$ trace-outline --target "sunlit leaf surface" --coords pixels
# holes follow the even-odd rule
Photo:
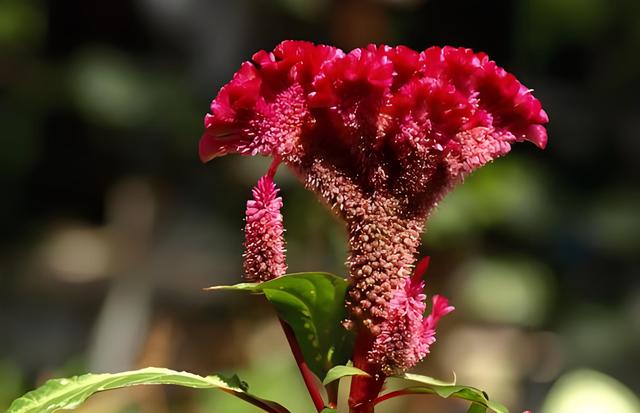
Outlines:
[[[325,386],[330,383],[344,377],[358,375],[364,375],[369,376],[369,374],[362,370],[355,367],[349,366],[339,365],[332,368],[327,374],[323,381],[323,383]]]
[[[347,287],[347,280],[328,273],[298,273],[288,275],[262,283],[243,283],[230,286],[215,286],[207,290],[228,290],[245,291],[263,294],[274,306],[279,315],[294,331],[304,357],[312,371],[322,380],[333,366],[345,364],[351,355],[352,335],[341,324],[346,317],[344,299]]]
[[[110,390],[137,385],[147,385],[168,384],[203,389],[218,389],[242,399],[268,412],[277,413],[288,413],[287,409],[277,403],[259,398],[247,393],[247,384],[243,382],[237,377],[209,376],[205,377],[185,372],[179,372],[168,369],[151,367],[143,369],[112,374],[87,374],[70,378],[55,379],[47,381],[43,386],[22,396],[14,401],[5,413],[43,413],[54,412],[60,409],[74,409],[95,393]]]
[[[486,409],[487,408],[496,413],[509,413],[507,409],[501,404],[489,399],[489,396],[483,391],[474,387],[459,385],[447,385],[425,384],[423,385],[410,387],[397,391],[400,394],[428,394],[437,395],[443,398],[453,397],[469,401]],[[480,412],[479,407],[473,407],[470,411],[475,413]],[[425,376],[420,376],[424,379],[438,380],[429,378]],[[386,400],[383,394],[382,399]],[[414,381],[414,379],[408,379]]]

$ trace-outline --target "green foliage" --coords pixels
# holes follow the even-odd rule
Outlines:
[[[338,365],[330,369],[323,381],[323,385],[327,385],[332,382],[340,379],[340,378],[348,376],[361,375],[369,376],[369,374],[362,370],[355,367],[342,365]]]
[[[453,372],[453,381],[445,381],[422,375],[409,373],[403,373],[403,374],[392,377],[407,380],[429,385],[442,386],[452,386],[456,384],[456,376]]]
[[[472,403],[469,408],[467,412],[468,413],[484,413],[486,412],[486,408],[484,406],[474,403]]]
[[[169,369],[152,367],[139,370],[110,374],[87,374],[70,378],[56,379],[47,381],[43,386],[22,396],[14,401],[5,413],[45,413],[54,412],[60,409],[74,409],[92,395],[98,392],[137,385],[169,384],[202,389],[218,389],[242,399],[268,412],[275,413],[288,413],[287,409],[277,403],[259,398],[247,393],[248,386],[237,377],[210,376],[204,377],[189,373],[174,371]]]
[[[423,385],[409,387],[401,390],[402,394],[430,394],[437,395],[443,398],[447,398],[451,397],[463,399],[472,402],[469,412],[475,413],[484,412],[487,408],[497,413],[509,413],[506,407],[494,401],[490,400],[488,395],[483,391],[473,387],[460,385],[452,385],[440,384],[445,382],[425,376],[409,374],[404,374],[406,375],[394,377],[422,383]]]
[[[263,349],[259,356],[255,355],[246,359],[242,367],[235,371],[245,381],[251,384],[251,389],[259,389],[261,397],[282,402],[291,412],[300,413],[317,413],[309,397],[307,390],[301,377],[298,368],[291,358],[289,347],[272,347]],[[256,407],[247,405],[241,400],[218,391],[209,391],[207,392],[196,392],[194,403],[200,412],[227,412],[258,413],[262,411]]]
[[[488,408],[497,413],[509,413],[506,407],[494,401],[489,400],[488,396],[482,391],[472,387],[464,386],[420,386],[418,387],[410,387],[405,389],[406,394],[432,394],[437,395],[443,398],[447,398],[451,397],[458,398],[472,402]]]
[[[346,317],[344,302],[347,286],[346,280],[328,273],[298,273],[288,275],[262,283],[243,283],[230,286],[217,286],[208,288],[208,290],[224,290],[245,291],[262,294],[273,304],[278,314],[294,331],[297,341],[310,368],[322,381],[332,367],[346,363],[351,355],[352,343],[352,335],[340,324]]]

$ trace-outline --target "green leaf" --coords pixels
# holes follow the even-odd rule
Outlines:
[[[222,290],[245,291],[264,295],[274,306],[278,314],[293,330],[309,368],[322,380],[332,367],[346,363],[351,355],[353,336],[341,324],[346,317],[344,300],[348,284],[346,280],[331,274],[315,272],[290,274],[262,283],[243,283],[230,286],[214,286],[206,290]]]
[[[476,403],[472,403],[469,408],[467,412],[468,413],[486,413],[486,407]]]
[[[500,403],[495,401],[489,400],[487,404],[488,408],[498,413],[509,413],[508,409],[503,405]]]
[[[268,412],[275,413],[289,413],[287,409],[275,402],[262,399],[247,393],[248,386],[237,377],[209,376],[205,377],[185,372],[179,372],[168,369],[151,367],[142,369],[112,374],[87,374],[70,378],[56,379],[50,380],[36,390],[30,392],[15,400],[5,413],[45,413],[54,412],[60,409],[74,409],[92,395],[98,392],[137,385],[144,385],[169,384],[202,389],[218,389],[240,398]]]
[[[404,394],[433,394],[445,398],[453,397],[463,399],[479,405],[486,409],[487,408],[497,413],[509,413],[507,409],[501,404],[491,400],[485,392],[474,387],[458,385],[427,384],[426,385],[410,387],[400,390],[399,393]],[[418,381],[422,383],[430,380],[424,380],[425,378],[439,382],[438,380],[432,379],[425,376],[412,375],[404,375],[391,378],[398,378],[407,379],[411,381]],[[418,376],[419,380],[416,380],[416,376]]]
[[[324,409],[319,413],[337,413],[338,411],[336,409],[326,408]]]
[[[441,386],[452,386],[456,384],[456,376],[454,371],[453,374],[453,381],[445,381],[437,379],[427,376],[409,373],[404,373],[400,375],[392,376],[395,378],[401,379],[418,382],[423,384]]]
[[[323,385],[327,386],[326,385],[330,383],[343,377],[348,376],[361,375],[370,376],[368,373],[360,369],[351,366],[339,365],[330,369],[327,374],[323,381]]]

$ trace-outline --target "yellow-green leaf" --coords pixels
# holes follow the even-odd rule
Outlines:
[[[5,413],[47,413],[54,412],[60,409],[74,409],[95,393],[115,389],[137,385],[146,385],[169,384],[201,389],[218,389],[240,398],[268,412],[275,413],[289,413],[287,409],[275,402],[262,399],[247,393],[247,385],[236,376],[229,377],[217,376],[201,376],[186,372],[180,372],[168,369],[150,367],[143,369],[111,374],[88,374],[67,378],[49,380],[42,386],[16,399]]]
[[[289,274],[263,283],[242,283],[230,286],[216,286],[205,289],[209,291],[221,290],[244,291],[262,294],[272,303],[278,314],[293,330],[306,362],[311,370],[323,381],[327,373],[333,366],[345,364],[351,355],[353,335],[342,326],[342,321],[346,319],[344,300],[348,284],[346,280],[331,274],[318,272]]]
[[[326,385],[334,381],[346,376],[362,375],[369,376],[369,374],[362,370],[355,367],[342,365],[337,365],[339,366],[335,366],[329,370],[324,380],[323,381],[323,385],[327,386]]]

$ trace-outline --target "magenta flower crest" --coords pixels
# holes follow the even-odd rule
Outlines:
[[[260,51],[248,62],[243,63],[233,79],[221,89],[205,119],[205,131],[200,141],[200,156],[204,162],[229,153],[272,156],[283,161],[306,186],[331,207],[345,223],[348,231],[350,286],[346,301],[351,328],[368,338],[359,342],[375,345],[371,358],[377,360],[385,370],[408,367],[427,354],[429,329],[420,325],[424,303],[420,282],[406,281],[413,271],[425,218],[443,196],[472,171],[509,152],[513,143],[529,141],[542,148],[546,145],[546,114],[530,90],[485,55],[464,48],[432,47],[420,52],[401,46],[395,47],[370,45],[347,53],[333,47],[297,41],[284,41],[271,52]],[[433,327],[448,305],[439,297],[437,308],[427,320]],[[399,330],[412,332],[401,341],[394,338]],[[382,341],[394,344],[381,346]]]
[[[279,190],[274,183],[271,174],[271,172],[260,178],[257,184],[252,191],[253,198],[247,202],[246,212],[244,265],[245,277],[249,280],[255,282],[266,281],[285,275],[287,268],[285,257],[285,243],[283,235],[283,218],[280,210],[283,205],[282,198],[277,195]]]

